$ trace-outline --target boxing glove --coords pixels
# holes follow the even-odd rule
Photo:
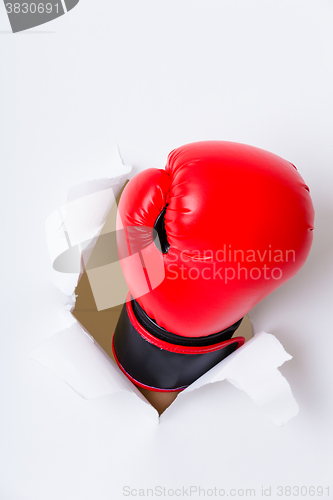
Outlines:
[[[267,295],[291,278],[302,267],[310,251],[313,235],[314,212],[309,190],[295,166],[274,154],[247,145],[218,141],[189,144],[174,150],[169,155],[165,169],[148,169],[135,176],[128,184],[123,193],[118,207],[117,232],[119,260],[130,292],[117,326],[113,341],[114,353],[120,367],[136,384],[155,390],[178,390],[184,388],[243,343],[244,339],[231,337],[245,314]]]

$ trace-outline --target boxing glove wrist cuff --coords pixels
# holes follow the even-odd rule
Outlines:
[[[124,304],[113,338],[112,345],[115,358],[119,366],[129,379],[137,385],[152,390],[164,392],[183,390],[189,385],[211,368],[234,351],[245,342],[243,337],[230,338],[241,323],[241,320],[225,330],[216,334],[198,338],[175,335],[161,328],[147,316],[136,301],[132,300]]]

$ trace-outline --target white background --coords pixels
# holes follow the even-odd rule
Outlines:
[[[124,498],[122,487],[149,488],[159,485],[171,488],[194,485],[204,488],[256,488],[258,498],[262,486],[272,486],[272,498],[279,498],[275,486],[330,486],[333,493],[332,468],[332,290],[333,72],[333,2],[329,0],[121,0],[83,0],[64,17],[24,33],[12,35],[4,7],[0,4],[0,93],[1,229],[1,445],[0,500],[107,500]],[[96,177],[97,166],[105,161],[111,140],[116,139],[125,162],[134,165],[134,172],[149,167],[163,168],[169,150],[194,140],[219,139],[247,143],[272,151],[294,163],[310,187],[316,211],[315,241],[309,258],[301,273],[255,308],[255,327],[275,334],[294,359],[282,367],[302,411],[283,428],[274,426],[246,395],[225,382],[186,396],[178,406],[171,407],[157,426],[136,398],[124,393],[87,402],[29,357],[31,349],[63,327],[61,296],[48,280],[50,264],[44,234],[44,219],[64,202],[69,186]]]

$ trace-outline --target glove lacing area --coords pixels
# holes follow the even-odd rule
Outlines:
[[[170,244],[168,241],[167,235],[165,227],[165,216],[168,205],[166,205],[157,218],[154,225],[153,234],[153,238],[156,246],[163,254],[167,254],[170,248]]]

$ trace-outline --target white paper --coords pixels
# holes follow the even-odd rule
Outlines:
[[[158,416],[156,411],[128,379],[99,345],[76,321],[71,327],[50,337],[33,350],[30,357],[52,372],[75,391],[81,397],[88,400],[109,395],[123,391],[133,394],[150,408],[148,414],[158,421]]]
[[[50,370],[69,385],[81,396],[86,399],[92,399],[123,390],[133,392],[132,385],[107,355],[99,346],[90,335],[83,330],[77,322],[71,326],[71,327],[52,336],[44,342],[32,352],[31,358],[37,361]]]
[[[73,294],[83,268],[83,259],[87,261],[102,228],[105,223],[108,214],[131,171],[132,167],[123,165],[116,143],[115,142],[106,165],[95,166],[94,171],[103,175],[108,171],[110,176],[73,186],[69,191],[67,203],[51,214],[47,219],[45,224],[46,238],[53,269],[52,280],[57,287],[69,297]]]
[[[215,383],[227,380],[236,387],[244,391],[263,411],[276,425],[283,425],[298,413],[298,406],[293,396],[289,385],[278,369],[284,362],[292,358],[283,348],[275,336],[264,332],[260,332],[233,353],[219,363],[179,394],[173,405],[177,405],[177,399],[183,395],[211,383]],[[31,357],[50,370],[70,386],[81,396],[87,399],[91,399],[122,391],[133,393],[146,403],[149,404],[137,389],[118,368],[114,362],[82,327],[77,322],[68,329],[52,336],[33,351]]]
[[[244,391],[263,411],[276,425],[283,425],[299,412],[299,408],[293,396],[290,386],[278,369],[284,362],[292,359],[275,336],[264,332],[260,332],[238,349],[190,385],[182,394],[195,390],[207,384],[226,380],[239,389]]]

